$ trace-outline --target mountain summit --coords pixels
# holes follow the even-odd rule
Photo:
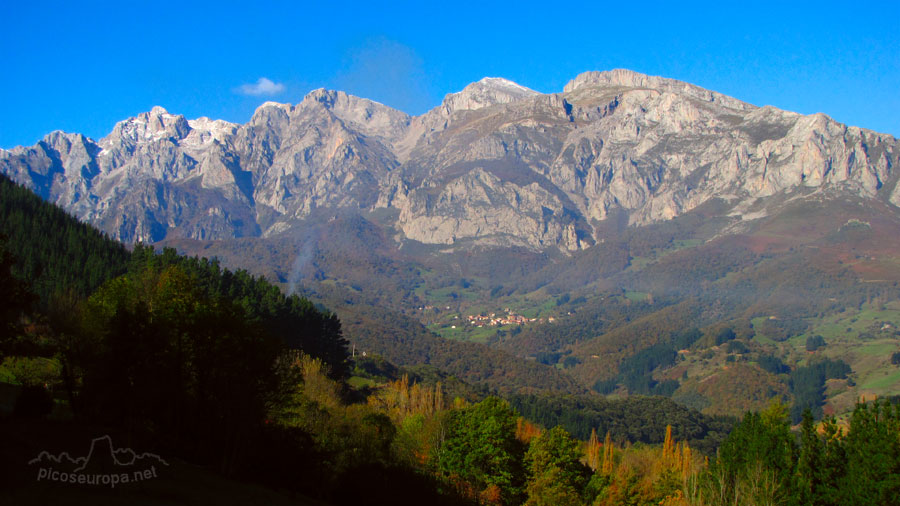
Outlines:
[[[542,94],[501,78],[485,78],[445,97],[441,105],[416,118],[378,103],[337,91],[313,90],[297,105],[266,102],[244,126],[205,118],[187,120],[160,107],[118,123],[109,135],[96,142],[78,134],[52,133],[33,146],[0,151],[0,171],[124,242],[151,242],[176,238],[213,239],[274,236],[288,232],[320,212],[380,213],[379,222],[399,241],[414,241],[447,249],[520,246],[531,250],[573,252],[601,242],[610,218],[635,226],[669,220],[713,201],[729,220],[726,232],[774,211],[784,200],[829,195],[846,195],[882,201],[895,211],[900,204],[897,168],[900,145],[895,137],[837,123],[823,114],[805,116],[769,107],[759,107],[683,82],[619,69],[580,74],[558,94]]]
[[[486,77],[478,81],[470,84],[459,92],[448,94],[444,99],[442,105],[443,110],[449,115],[457,111],[470,110],[475,110],[499,104],[505,104],[538,95],[538,92],[522,86],[506,79],[493,77]]]

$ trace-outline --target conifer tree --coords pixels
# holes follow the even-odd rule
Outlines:
[[[800,504],[827,504],[823,497],[823,490],[821,477],[823,470],[823,444],[817,434],[811,411],[807,409],[803,413],[801,428],[800,447],[797,463],[797,469],[794,475],[796,482],[794,486],[797,496],[796,498]]]

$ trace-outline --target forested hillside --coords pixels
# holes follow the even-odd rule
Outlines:
[[[286,290],[295,290],[332,309],[343,319],[346,336],[359,350],[381,354],[398,365],[433,364],[471,382],[485,382],[498,392],[528,391],[579,392],[590,390],[606,395],[662,395],[711,415],[741,416],[746,410],[762,410],[773,397],[791,403],[794,422],[807,406],[816,415],[849,413],[860,395],[897,395],[900,371],[890,361],[890,354],[900,352],[900,272],[897,268],[900,222],[887,203],[800,192],[792,198],[779,198],[770,215],[739,222],[720,215],[727,202],[715,199],[672,220],[639,227],[629,226],[623,215],[613,212],[603,225],[604,242],[566,256],[520,248],[459,248],[450,252],[413,241],[398,242],[382,229],[380,213],[317,215],[323,225],[262,240],[249,238],[226,241],[174,240],[165,242],[184,251],[218,256],[224,265],[240,266],[279,281]],[[806,388],[802,371],[826,360],[841,360],[850,368],[844,375],[818,378]],[[468,318],[513,314],[526,319],[526,323],[482,325]],[[764,367],[771,356],[787,367],[777,373]],[[806,340],[822,338],[817,348],[806,350]]]
[[[16,258],[13,273],[20,279],[29,280],[32,292],[38,296],[42,305],[46,307],[52,296],[69,292],[84,298],[105,281],[124,273],[128,267],[129,253],[123,245],[98,232],[94,227],[71,218],[66,212],[55,206],[49,205],[31,191],[14,183],[4,175],[0,175],[0,238],[6,251]]]

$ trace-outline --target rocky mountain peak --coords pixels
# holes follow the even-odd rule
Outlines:
[[[347,95],[344,93],[339,91],[322,88],[318,88],[311,91],[305,96],[301,102],[302,103],[310,101],[319,103],[328,108],[332,108],[335,102],[339,97],[339,95]]]
[[[497,77],[485,77],[473,84],[500,89],[504,89],[517,90],[526,95],[531,95],[539,93],[505,78]]]
[[[535,91],[503,78],[491,77],[487,77],[468,85],[460,92],[448,94],[443,100],[442,109],[448,115],[460,110],[475,110],[485,107],[513,102],[540,94]]]
[[[61,130],[55,130],[44,137],[42,141],[49,146],[55,148],[62,145],[69,147],[74,144],[82,146],[92,142],[91,140],[82,134],[78,133],[67,133]]]
[[[326,108],[340,120],[351,125],[366,135],[389,140],[397,137],[402,134],[411,121],[411,117],[407,114],[375,101],[355,96],[344,92],[321,88],[312,91],[305,96],[299,107],[306,107],[312,104],[320,105]]]
[[[255,110],[255,114],[261,111],[274,108],[274,109],[281,110],[289,112],[293,109],[293,105],[286,103],[281,103],[273,101],[267,101],[262,104]]]
[[[258,117],[265,117],[274,115],[281,116],[286,116],[293,112],[294,106],[288,103],[280,103],[272,101],[267,101],[257,107],[251,119],[251,123],[254,123],[254,119]]]
[[[267,101],[257,108],[251,118],[249,124],[251,128],[280,131],[289,121],[289,117],[294,112],[294,107],[290,104],[285,104],[271,101]]]
[[[192,120],[188,120],[188,124],[191,129],[190,134],[184,138],[183,144],[200,146],[213,141],[224,142],[226,138],[235,134],[240,125],[222,120],[212,120],[207,117],[202,117]]]
[[[121,142],[136,144],[156,141],[167,138],[172,138],[179,140],[187,136],[190,131],[190,127],[184,116],[171,114],[164,108],[160,106],[154,106],[149,112],[145,112],[116,124],[112,133],[101,142],[104,146]]]
[[[648,75],[625,69],[615,69],[608,71],[590,71],[581,74],[564,86],[564,93],[583,91],[590,88],[621,88],[646,89],[669,93],[742,111],[756,109],[754,106],[728,96],[702,88],[698,86],[674,79]]]

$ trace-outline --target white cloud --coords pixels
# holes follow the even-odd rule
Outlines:
[[[265,77],[261,77],[255,84],[245,84],[238,87],[236,91],[241,94],[254,96],[269,95],[276,95],[283,92],[285,88],[284,84],[280,83],[276,83]]]

